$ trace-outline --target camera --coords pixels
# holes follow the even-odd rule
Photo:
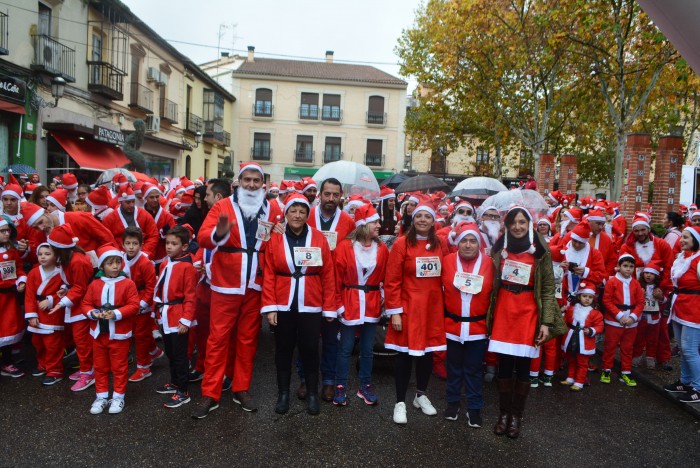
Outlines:
[[[579,267],[579,264],[578,264],[574,262],[569,262],[568,267],[569,271],[572,271]]]

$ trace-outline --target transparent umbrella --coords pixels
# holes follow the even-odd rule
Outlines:
[[[508,190],[506,186],[496,179],[488,177],[472,177],[464,180],[455,186],[451,196],[455,193],[455,196],[464,195],[493,195],[500,192]]]
[[[380,189],[377,181],[372,171],[367,166],[351,161],[336,161],[322,166],[315,174],[313,178],[319,186],[325,180],[329,178],[336,178],[342,185],[344,196],[348,197],[351,195],[358,194],[369,200],[376,199],[379,195]]]
[[[128,181],[132,183],[137,183],[137,178],[130,171],[122,168],[114,168],[103,171],[102,173],[98,178],[94,186],[99,186],[111,182],[113,177],[118,173],[122,173],[126,176]]]
[[[535,222],[547,215],[549,207],[545,200],[537,191],[531,190],[516,190],[500,192],[487,198],[476,213],[480,216],[488,208],[496,208],[502,216],[513,206],[520,206],[525,208],[530,212]]]

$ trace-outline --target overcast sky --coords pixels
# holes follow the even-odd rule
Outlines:
[[[256,46],[256,55],[272,58],[324,59],[326,50],[334,50],[335,61],[351,61],[374,66],[403,79],[399,74],[398,59],[394,52],[401,31],[413,24],[415,12],[422,0],[248,0],[167,0],[122,0],[130,9],[161,36],[196,63],[202,63],[216,58],[218,44],[221,50],[245,55],[248,45]],[[182,42],[200,44],[206,47],[183,44]],[[409,91],[415,86],[409,79]]]

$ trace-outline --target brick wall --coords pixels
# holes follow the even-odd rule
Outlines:
[[[652,153],[651,144],[651,138],[649,134],[630,134],[627,138],[623,164],[623,177],[620,204],[621,204],[621,212],[630,222],[633,217],[635,212],[640,211],[646,212],[648,207],[648,194],[651,158]]]
[[[538,172],[536,175],[536,181],[538,185],[538,192],[544,196],[548,193],[554,190],[555,160],[556,158],[554,154],[548,153],[544,153],[539,156]]]
[[[559,190],[564,194],[576,193],[577,169],[577,159],[575,155],[562,155],[560,163],[559,182]]]
[[[656,153],[653,198],[653,204],[652,223],[662,223],[666,212],[678,212],[680,192],[680,186],[682,166],[684,156],[683,145],[683,138],[680,136],[665,136],[660,138]]]

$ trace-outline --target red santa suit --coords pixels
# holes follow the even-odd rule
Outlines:
[[[156,311],[156,316],[165,334],[178,333],[178,323],[191,328],[193,320],[194,322],[196,274],[190,254],[175,259],[169,258],[161,265],[161,270],[155,288],[153,301]]]
[[[384,243],[371,242],[369,247],[362,246],[359,242],[355,242],[345,239],[339,243],[334,253],[336,289],[340,297],[338,301],[341,306],[339,310],[342,314],[338,319],[345,325],[352,326],[378,322],[381,314],[381,307],[382,293],[380,289],[385,277],[389,251]]]
[[[698,303],[700,292],[700,251],[696,252],[682,252],[681,256],[677,258],[672,267],[671,272],[671,277],[674,287],[674,292],[671,305],[671,314],[669,320],[677,322],[682,325],[694,328],[700,328],[700,307],[698,307]]]
[[[658,287],[657,284],[646,284],[642,278],[641,284],[645,295],[645,303],[643,313],[637,327],[637,333],[634,345],[633,354],[633,358],[640,358],[646,349],[646,357],[656,359],[658,350],[658,345],[660,334],[661,311],[665,306],[666,298],[660,300],[654,297],[653,292]],[[646,266],[644,272],[653,271],[656,275],[658,280],[659,273],[658,269],[654,269]]]
[[[575,275],[569,270],[564,272],[562,284],[562,299],[558,299],[559,305],[564,305],[568,297],[576,294],[580,281],[586,280],[586,283],[595,287],[601,284],[606,275],[605,271],[605,267],[601,253],[586,242],[581,250],[576,250],[569,241],[561,259],[569,263],[575,263],[579,266],[584,266],[584,272],[582,276]],[[558,257],[553,254],[553,259]]]
[[[325,232],[322,228],[321,211],[319,207],[315,207],[311,209],[307,222],[309,226],[321,231],[327,238],[331,251],[334,251],[339,242],[346,238],[351,232],[355,230],[355,224],[352,218],[346,213],[338,208],[336,210],[329,230]]]
[[[156,258],[156,252],[160,236],[153,217],[143,209],[136,207],[134,209],[134,219],[135,227],[140,228],[143,233],[144,240],[142,250],[146,254],[151,258]],[[124,230],[129,226],[122,212],[121,206],[112,213],[103,219],[103,224],[113,235],[113,243],[120,246]]]
[[[145,369],[150,367],[154,356],[158,355],[160,351],[153,336],[154,320],[152,314],[153,297],[156,281],[155,267],[146,254],[140,251],[130,260],[124,252],[123,270],[135,284],[139,299],[139,310],[133,321],[137,362],[137,367]]]
[[[8,250],[4,248],[0,248],[0,300],[0,347],[10,346],[21,341],[24,334],[25,325],[17,295],[17,287],[22,283],[26,283],[27,279],[19,252],[13,248]],[[0,224],[8,225],[9,224],[0,217]]]
[[[644,308],[644,293],[638,281],[633,277],[625,278],[618,272],[614,277],[610,278],[605,287],[603,302],[605,309],[605,341],[602,365],[603,369],[609,371],[612,367],[614,357],[618,347],[620,348],[621,363],[622,373],[631,373],[633,348],[636,335],[636,327]],[[619,321],[626,317],[631,317],[634,321],[630,326],[623,326]]]
[[[660,264],[662,268],[661,275],[661,287],[666,292],[670,292],[671,286],[669,273],[674,260],[673,253],[668,243],[652,234],[649,235],[650,239],[647,243],[643,244],[637,243],[633,233],[630,233],[625,244],[623,244],[620,250],[620,255],[629,254],[635,258],[636,270],[636,276],[638,279],[646,265],[653,261]]]
[[[166,259],[167,255],[165,251],[165,240],[167,231],[172,227],[176,225],[176,221],[170,213],[161,207],[159,207],[157,212],[153,217],[158,233],[158,240],[153,259],[155,264],[157,265],[161,263]],[[143,210],[150,214],[147,210]]]
[[[35,318],[39,321],[36,327],[29,326],[27,330],[33,333],[32,342],[37,354],[38,368],[46,370],[46,376],[63,378],[64,334],[64,316],[59,313],[49,314],[50,309],[59,301],[58,292],[63,284],[58,267],[48,272],[40,265],[30,271],[27,278],[25,297],[25,320]],[[44,310],[39,309],[38,303],[46,299],[48,300],[48,308]]]
[[[57,211],[51,214],[58,216],[59,224],[57,225],[69,224],[78,238],[77,245],[87,253],[96,252],[98,248],[107,245],[115,247],[121,246],[121,234],[117,242],[108,228],[103,225],[93,216],[89,213],[83,212],[63,212]]]
[[[90,333],[94,339],[93,344],[95,387],[98,398],[106,398],[109,391],[109,371],[113,376],[113,399],[125,395],[128,376],[128,357],[131,341],[134,319],[139,309],[139,301],[136,286],[130,279],[125,276],[110,278],[102,276],[91,283],[82,304],[82,309],[85,317],[90,319],[91,329]],[[107,320],[95,318],[94,312],[112,310],[115,318]],[[119,253],[115,249],[112,253]]]
[[[600,252],[605,266],[605,274],[604,279],[615,274],[615,268],[617,264],[616,260],[618,256],[613,244],[612,238],[602,231],[597,236],[592,236],[589,240],[589,245],[596,250]]]
[[[586,380],[589,358],[596,353],[595,335],[603,332],[604,326],[602,313],[589,306],[578,304],[568,307],[564,315],[564,320],[569,328],[567,335],[563,339],[561,350],[567,353],[568,369],[568,376],[567,381],[582,388]],[[569,349],[573,338],[577,338],[578,349]],[[595,290],[591,288],[585,291],[590,294],[595,294]],[[590,334],[585,334],[585,329],[590,329]]]

